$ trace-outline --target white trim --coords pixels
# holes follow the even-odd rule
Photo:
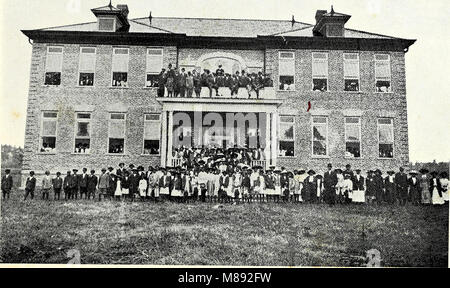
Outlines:
[[[162,133],[161,129],[162,117],[161,113],[144,113],[143,117],[144,119],[143,135],[142,148],[142,154],[140,155],[151,156],[161,156]],[[145,126],[146,122],[148,122],[159,123],[159,127],[160,131],[159,136],[158,142],[159,140],[159,153],[157,154],[146,154],[145,151],[145,140],[157,140],[155,139],[146,139],[145,134]],[[157,115],[159,116],[159,120],[146,120],[146,116],[151,114],[153,115]]]
[[[311,153],[312,157],[317,158],[328,158],[329,156],[329,141],[328,116],[314,116],[312,117],[311,118]],[[324,155],[315,155],[314,152],[314,128],[315,122],[314,124],[314,118],[324,118],[326,121],[326,123],[315,123],[317,124],[320,126],[325,126],[326,128],[326,154]]]
[[[361,117],[357,116],[345,116],[344,119],[344,145],[345,143],[344,152],[344,157],[350,159],[359,159],[363,158],[362,153],[362,145],[361,138],[362,140],[361,129]],[[346,149],[347,142],[352,143],[358,143],[359,141],[359,147],[360,157],[345,157]],[[359,137],[358,142],[352,141],[347,141],[347,124],[351,126],[354,126],[358,125],[359,131]],[[353,123],[348,123],[345,121],[349,118],[359,119],[357,124]]]
[[[110,81],[109,88],[117,88],[121,89],[125,88],[129,88],[129,70],[130,52],[130,48],[128,47],[122,47],[118,46],[120,47],[113,47],[112,57],[111,62],[111,76]],[[126,55],[128,56],[127,63],[127,71],[114,71],[113,66],[114,61],[114,57],[116,49],[125,49],[129,52],[126,54],[119,54],[122,55]],[[114,72],[121,73],[126,73],[127,75],[127,86],[113,86],[113,76]]]
[[[311,68],[311,74],[312,78],[311,87],[311,91],[316,92],[320,92],[318,91],[314,91],[314,79],[323,80],[324,78],[327,82],[327,89],[324,91],[320,91],[323,92],[330,92],[329,81],[329,51],[312,51],[311,54],[312,63]],[[322,77],[315,77],[314,74],[313,70],[314,62],[315,58],[314,57],[315,54],[326,54],[327,72],[326,78]]]
[[[360,54],[357,52],[343,52],[344,78],[343,76],[344,82],[344,92],[351,92],[356,93],[361,91],[361,82],[360,59]],[[346,62],[345,55],[356,55],[358,59],[354,60],[349,60],[347,61],[353,62],[357,62],[358,66],[358,75],[355,79],[355,77],[345,76],[345,64]],[[345,80],[358,80],[358,90],[353,91],[349,91],[345,90]]]
[[[80,111],[76,111],[75,114],[75,124],[74,135],[73,148],[71,153],[75,155],[87,155],[91,154],[92,144],[92,112]],[[89,140],[89,153],[76,153],[74,152],[76,148],[76,140],[78,139],[84,139]],[[79,122],[85,123],[89,123],[89,137],[81,136],[77,136],[78,123],[81,123]],[[91,118],[87,119],[83,118],[79,119],[77,114],[89,114]]]
[[[43,86],[48,87],[57,87],[61,86],[62,82],[62,74],[64,58],[64,45],[48,45],[46,51],[45,65],[43,81]],[[61,58],[60,71],[49,71],[47,70],[47,66],[48,56],[51,55],[58,55],[61,54]],[[48,73],[60,73],[60,83],[59,85],[55,85],[45,84],[46,78],[46,74]],[[60,48],[62,49],[61,52],[49,52],[50,48]]]
[[[375,91],[377,93],[384,93],[382,94],[389,93],[393,93],[392,76],[392,69],[391,65],[392,65],[391,59],[391,55],[388,53],[375,53],[374,56],[374,65]],[[383,79],[377,79],[377,62],[388,62],[389,70],[389,80]],[[377,81],[389,81],[389,91],[384,92],[378,91],[376,85]],[[381,55],[385,55],[389,57],[388,58],[387,60],[377,60],[376,57]]]

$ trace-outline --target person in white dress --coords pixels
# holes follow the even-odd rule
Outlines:
[[[122,190],[121,177],[117,177],[116,188],[114,194],[114,196],[116,200],[120,200],[122,196]]]
[[[430,181],[430,189],[432,196],[431,201],[433,205],[441,205],[445,204],[445,202],[442,196],[442,192],[440,182],[438,176],[437,178],[438,173],[435,171],[434,170],[431,174],[432,177]]]
[[[449,202],[449,198],[448,185],[449,181],[448,177],[448,173],[446,172],[442,172],[440,175],[440,179],[439,179],[442,191],[442,197],[444,201],[445,202]]]
[[[365,196],[364,185],[365,181],[363,176],[360,174],[361,170],[362,169],[357,169],[355,170],[356,174],[354,175],[353,182],[353,195],[352,202],[357,203],[364,203],[365,201]]]
[[[141,175],[141,177],[139,181],[139,187],[138,185],[139,192],[141,199],[141,201],[144,201],[147,195],[147,192],[148,184],[147,180],[146,180],[144,175]]]
[[[337,180],[336,189],[337,203],[343,204],[343,187],[344,177],[341,169],[335,169],[336,176],[338,181]]]
[[[342,186],[342,193],[344,196],[344,202],[347,203],[347,204],[352,202],[353,194],[353,182],[351,178],[351,174],[349,173],[345,173],[344,176],[344,178]]]

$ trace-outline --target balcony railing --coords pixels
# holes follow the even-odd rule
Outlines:
[[[232,96],[230,88],[224,87],[219,87],[217,93],[215,88],[213,88],[210,94],[210,89],[207,87],[202,87],[200,94],[200,98],[210,98],[211,94],[211,98],[227,98],[234,99],[232,98],[243,99],[249,99],[249,91],[245,88],[239,88],[238,93]],[[274,87],[265,87],[259,90],[259,99],[276,99],[276,95]],[[257,95],[256,91],[252,90],[250,92],[250,99],[256,99]],[[192,98],[198,98],[194,91],[192,94]],[[164,97],[168,97],[167,89],[165,89]],[[175,92],[172,97],[182,98],[181,95],[175,96]],[[187,91],[184,96],[184,98],[188,98]]]

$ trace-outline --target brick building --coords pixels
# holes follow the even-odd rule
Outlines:
[[[284,166],[288,168],[310,167],[322,172],[328,161],[343,167],[347,162],[364,170],[377,167],[385,171],[408,163],[408,132],[405,81],[405,54],[414,41],[344,28],[351,16],[331,11],[317,10],[315,25],[294,20],[261,20],[152,17],[129,19],[126,4],[91,9],[98,20],[90,23],[22,31],[32,42],[32,56],[25,139],[23,173],[34,170],[38,176],[46,170],[63,172],[75,168],[101,169],[122,162],[146,166],[152,165],[173,166],[171,152],[182,140],[182,145],[248,145],[250,138],[257,137],[255,145],[263,151],[265,165]],[[158,97],[154,82],[162,68],[167,68],[169,63],[187,71],[209,69],[214,71],[220,63],[227,73],[244,70],[250,73],[261,71],[271,77],[274,86],[261,89],[261,99],[248,98],[245,88],[239,88],[238,98],[231,98],[228,87],[219,88],[221,96],[210,98],[207,87],[202,89],[200,98]],[[220,139],[209,133],[210,117],[222,118],[225,133]],[[257,128],[252,130],[247,123],[256,118]],[[243,122],[228,116],[244,115]]]

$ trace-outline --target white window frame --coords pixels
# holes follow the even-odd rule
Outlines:
[[[111,63],[111,70],[110,87],[120,89],[120,88],[124,89],[125,88],[129,88],[129,70],[130,52],[130,48],[128,47],[113,47],[113,51]],[[114,55],[116,55],[115,52],[118,49],[126,49],[128,52],[127,71],[114,71],[113,62],[114,64]],[[121,73],[127,73],[127,86],[113,86],[113,84],[114,76],[113,78],[114,72]]]
[[[57,149],[58,129],[58,111],[44,110],[45,111],[41,111],[41,120],[40,135],[39,140],[38,153],[43,154],[53,154],[57,153]],[[43,137],[54,137],[55,139],[55,147],[53,152],[42,152],[41,149],[43,146]],[[55,122],[56,123],[55,128],[55,135],[45,135],[43,134],[44,126],[44,120],[46,119],[50,119],[50,120]],[[56,113],[56,117],[44,117],[45,113]]]
[[[313,92],[314,90],[314,79],[326,79],[327,83],[327,87],[326,91],[320,91],[323,92],[328,92],[330,91],[329,82],[329,52],[327,51],[315,51],[311,53],[312,60],[311,71],[312,78],[311,89]],[[313,56],[316,54],[326,54],[327,72],[326,78],[319,78],[314,76],[313,68],[314,64],[315,57]]]
[[[278,51],[278,76],[277,83],[278,83],[277,87],[277,91],[284,92],[289,92],[296,91],[296,78],[295,71],[296,59],[295,50],[282,50]],[[289,58],[282,58],[281,55],[283,53],[292,53],[292,59],[294,67],[294,74],[292,75],[281,75],[280,72],[280,60],[283,59],[291,59]],[[293,90],[281,90],[280,87],[280,77],[283,76],[293,76],[293,82],[292,84],[294,88]]]
[[[394,118],[390,117],[378,117],[377,120],[377,158],[380,159],[395,159],[395,143],[394,124]],[[383,126],[391,126],[392,140],[392,155],[394,156],[390,157],[381,157],[380,154],[380,144],[391,144],[391,143],[380,143],[380,137],[379,139],[380,134],[379,133],[380,129],[380,125]],[[380,124],[379,121],[381,119],[389,119],[391,122],[391,124]]]
[[[64,58],[64,46],[60,45],[49,45],[48,47],[47,45],[46,56],[46,61],[44,73],[44,82],[43,80],[44,86],[57,87],[62,85],[62,74]],[[47,63],[49,55],[58,55],[61,54],[61,58],[60,71],[48,71]],[[60,73],[60,84],[58,85],[45,84],[46,78],[46,74],[49,73]],[[54,52],[50,52],[51,47],[52,48],[61,48],[61,52],[56,53]]]
[[[329,133],[328,116],[324,116],[316,115],[311,117],[311,152],[312,158],[329,158]],[[326,128],[326,155],[315,155],[314,152],[314,126],[316,125],[325,126]],[[327,121],[324,123],[314,123],[314,119],[316,118],[323,118]]]
[[[361,75],[360,68],[360,57],[359,53],[355,52],[344,52],[343,54],[344,72],[344,91],[347,92],[354,92],[352,93],[360,92],[361,90],[361,86],[360,73]],[[357,60],[346,60],[349,61],[353,61],[358,63],[358,76],[356,77],[346,76],[345,73],[345,65],[346,61],[345,56],[350,54],[355,55],[357,56]],[[358,90],[354,91],[349,91],[345,90],[345,80],[358,80]]]
[[[292,158],[296,157],[296,127],[295,122],[296,124],[296,119],[295,115],[279,115],[278,118],[278,122],[277,120],[278,127],[277,127],[279,132],[277,152],[277,157],[282,158]],[[280,156],[280,141],[292,141],[294,144],[294,155],[292,156]],[[293,128],[293,139],[291,140],[285,140],[281,137],[283,137],[281,134],[281,123],[287,123],[292,124]],[[282,122],[281,119],[283,117],[292,117],[292,122]]]
[[[92,112],[88,112],[78,111],[76,112],[75,113],[75,120],[74,139],[72,153],[72,154],[81,155],[87,155],[91,154],[90,152],[92,149]],[[76,148],[76,140],[79,139],[89,139],[89,153],[76,153],[74,152]],[[79,122],[85,123],[89,123],[89,137],[83,136],[77,136],[78,127],[78,123],[81,123]],[[89,119],[83,118],[78,118],[79,113],[80,114],[89,114],[90,118]]]
[[[82,87],[95,87],[95,77],[97,54],[97,47],[87,46],[81,46],[80,48],[78,72],[77,86]],[[81,60],[83,56],[81,55],[86,54],[91,54],[89,53],[84,53],[81,51],[85,48],[94,49],[95,53],[94,51],[95,56],[94,65],[93,71],[87,71],[89,70],[82,71],[81,68]],[[80,85],[80,79],[81,73],[93,73],[94,75],[93,80],[93,84],[92,86],[84,85],[85,86]]]
[[[150,75],[160,75],[158,74],[162,71],[155,72],[151,72],[147,71],[148,60],[149,54],[149,50],[160,50],[161,52],[161,69],[164,67],[164,48],[162,47],[147,47],[146,52],[146,62],[145,81],[145,88],[156,88],[147,86],[147,76]]]
[[[115,17],[98,17],[97,26],[97,31],[102,32],[115,32],[116,30],[116,28],[117,22]],[[100,20],[105,20],[105,19],[109,20],[113,20],[113,29],[111,30],[100,30]]]
[[[151,156],[161,156],[161,151],[162,139],[161,141],[162,133],[161,129],[162,119],[162,115],[159,113],[145,113],[144,116],[144,129],[142,147],[142,155]],[[154,139],[146,139],[145,136],[145,128],[146,122],[158,122],[159,124],[160,133],[159,142],[159,154],[145,154],[145,141],[148,140],[156,140]],[[146,116],[148,115],[157,115],[159,116],[159,120],[146,120]]]
[[[126,133],[127,117],[127,113],[125,112],[109,112],[108,131],[108,142],[106,154],[111,155],[125,155],[126,153]],[[123,149],[123,153],[109,153],[110,142],[111,136],[110,138],[111,123],[115,122],[119,122],[117,121],[124,121],[124,128]],[[113,114],[119,114],[124,115],[124,119],[111,119],[111,118]]]
[[[354,141],[347,141],[347,125],[352,126],[358,126],[359,130],[359,137],[358,141],[359,143],[359,147],[360,157],[346,157],[344,158],[355,159],[361,159],[363,158],[362,153],[362,145],[361,138],[362,140],[361,129],[361,117],[357,116],[345,116],[344,119],[344,139],[345,145],[344,150],[345,148],[344,155],[345,155],[346,151],[347,153],[346,148],[347,142],[352,143],[357,143]],[[348,118],[357,119],[358,119],[358,124],[352,123],[347,123],[347,119],[350,119]]]
[[[377,53],[374,55],[374,59],[375,85],[375,92],[378,93],[392,93],[393,91],[392,74],[391,59],[391,55],[388,53]],[[377,62],[388,62],[389,72],[389,80],[383,79],[377,79]],[[376,84],[378,80],[383,81],[389,81],[390,86],[389,87],[389,91],[385,92],[381,92],[377,91],[377,87]],[[377,56],[388,56],[388,60],[376,60]]]

